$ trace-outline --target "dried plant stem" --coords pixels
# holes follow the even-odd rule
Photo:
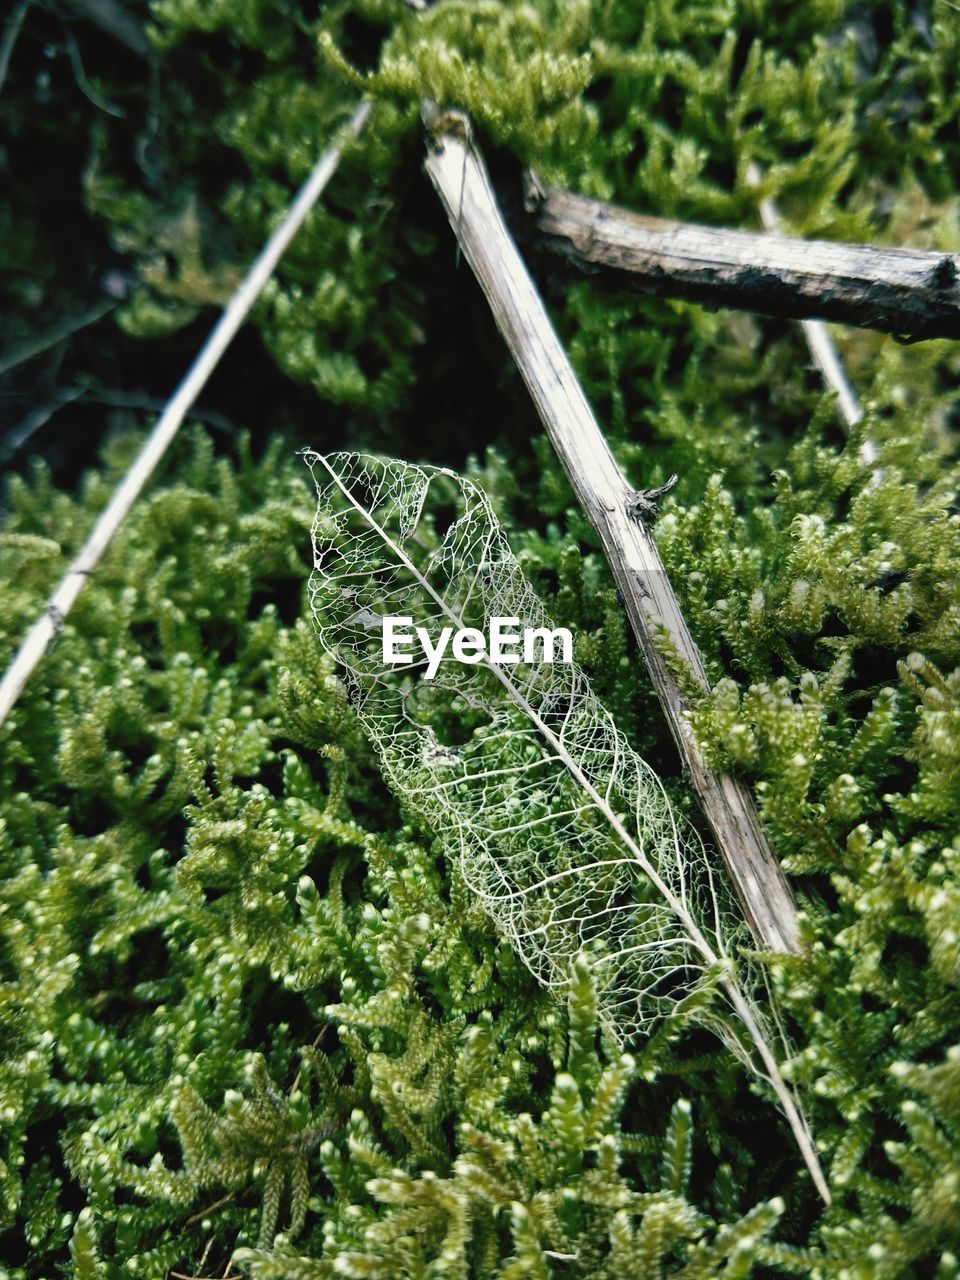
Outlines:
[[[39,336],[27,340],[12,350],[0,355],[0,375],[4,375],[13,369],[35,358],[80,331],[98,322],[119,305],[113,300],[100,300],[78,316],[68,318]]]
[[[749,793],[736,779],[710,769],[685,713],[685,700],[661,646],[663,632],[702,690],[709,690],[706,673],[650,532],[635,514],[638,495],[633,491],[611,453],[501,215],[482,160],[472,142],[467,121],[459,112],[437,113],[430,123],[432,139],[425,167],[444,205],[465,257],[477,277],[581,505],[600,536],[660,702],[749,924],[761,947],[795,953],[800,946],[794,901],[788,884],[767,843]]]
[[[8,72],[10,59],[32,0],[21,0],[21,2],[11,14],[5,25],[3,37],[0,41],[0,92],[2,92]]]
[[[838,409],[848,432],[861,421],[863,411],[826,325],[821,319],[802,319],[800,323],[812,358],[828,390],[836,391]],[[773,200],[767,196],[759,202],[759,211],[762,224],[768,234],[777,235],[780,231],[779,213]],[[872,440],[864,439],[860,446],[860,456],[865,466],[873,467],[877,460],[877,448]],[[760,169],[752,161],[747,168],[747,180],[753,187],[761,183]],[[941,255],[931,255],[942,259]]]
[[[960,337],[960,257],[921,250],[810,240],[691,224],[641,214],[563,190],[541,187],[534,178],[527,186],[527,202],[537,242],[586,270],[615,272],[617,281],[657,295],[686,298],[716,307],[731,307],[791,318],[819,317],[915,338]],[[760,210],[768,233],[777,230],[775,211],[768,200]]]
[[[93,528],[87,540],[42,613],[25,638],[0,684],[0,722],[1,726],[50,643],[57,636],[87,577],[93,572],[112,539],[155,470],[187,414],[277,266],[280,259],[338,167],[346,143],[358,136],[369,116],[372,105],[365,101],[356,109],[340,140],[325,152],[284,217],[249,270],[172,399],[168,403],[136,459]]]
[[[139,22],[116,0],[67,0],[68,7],[81,17],[88,19],[117,40],[133,53],[149,60],[154,55],[154,48]]]

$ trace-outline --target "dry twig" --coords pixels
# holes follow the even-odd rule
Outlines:
[[[357,108],[347,126],[343,138],[324,153],[279,226],[275,230],[234,295],[184,379],[157,422],[130,470],[95,524],[87,540],[35,625],[31,628],[0,684],[0,726],[51,642],[56,638],[87,577],[94,571],[111,540],[152,475],[190,409],[276,267],[279,260],[337,168],[346,142],[358,135],[369,117],[371,105],[366,101]]]
[[[67,318],[37,337],[28,339],[9,351],[0,355],[0,375],[4,375],[20,365],[26,363],[42,354],[79,331],[97,323],[118,306],[116,301],[102,299],[77,316]]]
[[[1,93],[8,73],[10,59],[32,0],[21,0],[21,2],[8,18],[0,45],[0,91]]]
[[[827,388],[837,394],[837,405],[842,419],[849,432],[861,421],[863,411],[826,324],[821,319],[804,319],[800,322],[810,354]],[[762,224],[768,233],[775,235],[780,233],[779,213],[773,200],[767,196],[759,202],[759,211]],[[873,467],[877,460],[877,448],[872,440],[866,439],[861,442],[859,453],[864,466]],[[755,187],[761,183],[761,174],[756,164],[751,161],[747,171],[747,181]]]
[[[696,225],[647,216],[566,191],[542,187],[535,181],[528,183],[527,202],[537,234],[537,241],[585,269],[615,271],[618,280],[647,293],[688,299],[715,307],[729,307],[796,319],[816,317],[884,331],[909,338],[960,337],[960,256],[918,250],[811,240]],[[773,230],[769,205],[763,221]]]
[[[800,949],[795,904],[788,884],[767,843],[749,793],[734,777],[711,770],[685,713],[685,699],[663,652],[661,636],[664,629],[673,650],[683,658],[694,680],[705,692],[709,687],[704,666],[682,614],[652,536],[637,507],[637,497],[614,459],[501,215],[482,160],[471,139],[468,122],[463,113],[426,108],[425,117],[432,138],[425,167],[444,205],[465,257],[475,273],[583,509],[600,536],[659,699],[750,926],[762,947],[793,953]]]
[[[116,0],[67,0],[68,7],[80,16],[89,20],[120,42],[133,53],[148,60],[153,57],[155,50],[140,23]]]

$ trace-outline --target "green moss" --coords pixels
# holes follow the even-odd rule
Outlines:
[[[632,1086],[631,1122],[653,1127],[645,1139],[621,1131],[621,1113],[637,1072],[634,1059],[598,1046],[590,971],[576,972],[568,1013],[529,987],[529,975],[494,937],[471,897],[431,851],[427,834],[405,830],[371,769],[341,688],[299,616],[307,568],[309,498],[298,463],[274,450],[260,463],[215,461],[199,435],[173,486],[159,488],[121,534],[4,730],[2,964],[5,1250],[15,1274],[39,1276],[70,1254],[77,1275],[148,1275],[185,1266],[241,1248],[253,1275],[308,1265],[288,1258],[325,1258],[347,1274],[420,1274],[439,1265],[457,1274],[517,1273],[544,1250],[578,1255],[581,1275],[634,1256],[708,1258],[747,1257],[738,1236],[689,1205],[689,1154],[671,1157],[669,1186],[658,1192],[659,1124],[652,1085]],[[17,584],[5,596],[3,625],[9,647],[88,525],[127,446],[77,504],[53,492],[40,472],[31,486],[15,483],[3,554]],[[751,1259],[778,1216],[773,1208],[752,1235]],[[656,1050],[662,1058],[679,1032],[681,1019]]]
[[[952,1247],[955,1103],[949,1066],[960,1020],[951,908],[955,896],[953,698],[956,633],[946,625],[957,595],[950,479],[893,430],[877,485],[820,442],[816,420],[764,512],[744,516],[719,484],[689,509],[673,501],[659,523],[660,542],[710,662],[733,671],[694,715],[714,759],[752,779],[774,846],[802,881],[810,954],[771,970],[800,1049],[793,1065],[830,1163],[837,1200],[819,1225],[787,1135],[758,1149],[750,1137],[763,1114],[725,1053],[675,1020],[629,1058],[597,1047],[589,970],[573,975],[568,1014],[537,992],[423,833],[406,830],[374,774],[339,685],[301,620],[311,502],[296,460],[272,450],[261,462],[215,460],[203,435],[122,533],[4,731],[3,967],[6,1240],[30,1241],[29,1276],[65,1253],[102,1274],[150,1274],[239,1247],[251,1274],[418,1274],[439,1266],[460,1274],[517,1274],[569,1252],[571,1273],[629,1275],[656,1256],[688,1277],[755,1264],[819,1275],[893,1276]],[[599,559],[561,530],[517,537],[527,571],[552,595],[612,706],[665,753]],[[15,488],[2,550],[13,587],[4,598],[8,646],[52,583],[133,442],[124,443],[78,503],[55,493],[42,476]],[[762,1244],[779,1210],[757,1210],[757,1229],[736,1227],[737,1214],[787,1188],[783,1244]],[[483,474],[503,511],[522,503],[518,488],[492,455]],[[892,552],[869,553],[896,537],[898,583],[869,594]],[[821,593],[817,611],[792,608],[800,581]],[[887,617],[880,605],[892,590],[907,598]],[[845,492],[846,521],[824,513]],[[673,1098],[670,1127],[656,1119]]]
[[[882,453],[879,481],[866,477],[792,327],[629,295],[551,273],[543,282],[556,323],[619,457],[638,486],[679,474],[656,535],[716,688],[691,713],[710,758],[744,777],[801,899],[808,954],[766,963],[795,1048],[791,1066],[831,1173],[835,1203],[822,1213],[787,1135],[726,1052],[679,1017],[623,1055],[598,1040],[590,971],[576,969],[565,1008],[537,991],[421,830],[411,829],[378,775],[336,678],[303,622],[312,498],[288,446],[223,458],[198,434],[131,517],[0,736],[0,1201],[5,1274],[23,1277],[218,1274],[233,1251],[251,1276],[809,1276],[850,1280],[956,1275],[958,1261],[958,808],[960,615],[953,421],[957,350],[838,331]],[[798,232],[957,247],[957,24],[946,5],[803,3],[439,4],[422,15],[396,0],[302,7],[162,0],[153,7],[167,104],[178,103],[152,182],[130,177],[130,135],[109,121],[85,147],[87,203],[139,270],[140,287],[121,319],[131,333],[167,332],[221,301],[363,89],[376,97],[375,116],[259,305],[255,323],[282,370],[319,391],[318,436],[459,462],[485,486],[523,562],[619,723],[696,816],[601,554],[454,259],[449,234],[420,173],[419,99],[425,94],[469,108],[501,182],[529,162],[551,179],[655,213],[751,226],[760,194],[773,194]],[[43,471],[13,485],[0,550],[0,645],[9,654],[68,563],[139,441],[124,437],[74,496],[57,490]],[[481,368],[484,397],[443,410],[464,432],[434,440],[438,400],[469,366]],[[44,257],[44,240],[7,215],[10,254]],[[14,75],[8,87],[16,120],[30,103]],[[745,182],[750,159],[765,173],[759,193]]]

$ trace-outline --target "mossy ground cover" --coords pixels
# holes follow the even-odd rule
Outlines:
[[[159,0],[149,15],[159,52],[149,75],[76,28],[96,96],[125,109],[122,120],[78,92],[68,57],[49,59],[54,113],[37,100],[37,40],[62,38],[48,9],[29,16],[4,88],[10,185],[4,198],[11,344],[89,298],[102,269],[122,272],[127,296],[97,343],[70,345],[65,367],[156,395],[168,381],[361,90],[376,96],[375,118],[291,251],[212,402],[251,431],[189,429],[87,588],[0,737],[1,1264],[10,1277],[220,1275],[227,1263],[255,1277],[805,1276],[880,1280],[960,1274],[960,567],[955,450],[957,348],[843,331],[836,336],[868,410],[859,432],[879,443],[881,476],[872,482],[819,387],[794,326],[623,294],[553,267],[539,277],[554,318],[619,457],[638,486],[679,475],[655,534],[716,688],[692,713],[713,760],[745,777],[803,906],[804,958],[767,964],[797,1050],[789,1069],[806,1102],[835,1197],[823,1210],[772,1107],[718,1043],[679,1017],[623,1052],[598,1033],[591,972],[579,965],[564,1002],[540,992],[433,845],[389,794],[330,663],[319,655],[305,605],[313,498],[295,446],[363,446],[468,469],[491,496],[523,564],[623,729],[697,820],[607,572],[421,174],[420,97],[466,106],[504,184],[529,162],[550,180],[659,214],[752,226],[758,196],[744,176],[753,158],[795,232],[957,249],[959,16],[950,4],[441,4],[424,13],[384,0],[304,7],[231,0]],[[18,453],[0,545],[0,631],[8,654],[62,572],[141,439],[125,419],[82,481],[67,464],[97,455],[66,437],[93,413],[54,428],[55,479]],[[67,250],[24,173],[25,149],[51,146],[57,119],[78,145],[48,184],[67,174],[91,235],[87,257]],[[46,362],[14,370],[14,393],[56,376]]]

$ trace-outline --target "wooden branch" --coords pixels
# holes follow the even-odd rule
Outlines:
[[[649,529],[636,514],[641,496],[631,489],[608,446],[501,215],[482,160],[472,142],[466,117],[456,111],[425,115],[432,135],[425,168],[441,199],[465,257],[475,273],[579,501],[601,539],[655,689],[750,926],[762,948],[797,953],[799,944],[795,904],[788,884],[765,839],[749,793],[736,779],[710,769],[685,713],[685,700],[658,643],[663,628],[704,692],[709,688],[704,666],[686,624]]]
[[[3,37],[0,41],[0,94],[5,83],[13,50],[22,28],[24,20],[31,4],[31,0],[22,0],[9,17],[5,25]]]
[[[44,353],[75,333],[96,323],[116,308],[119,303],[111,300],[100,300],[79,315],[65,319],[43,334],[27,340],[8,352],[0,353],[0,376]]]
[[[538,243],[558,253],[583,269],[616,273],[618,281],[648,293],[687,299],[714,307],[728,307],[795,319],[820,318],[888,332],[907,339],[960,338],[960,256],[909,249],[793,239],[783,236],[701,226],[651,217],[562,190],[542,187],[535,181],[528,183],[527,206]]]
[[[280,259],[338,167],[345,144],[359,134],[369,117],[372,105],[364,101],[353,114],[340,141],[324,153],[278,227],[274,230],[145,442],[143,448],[93,527],[90,535],[36,623],[28,633],[0,683],[0,721],[2,725],[51,641],[55,639],[89,575],[94,571],[112,539],[155,470],[187,414],[277,266]]]

